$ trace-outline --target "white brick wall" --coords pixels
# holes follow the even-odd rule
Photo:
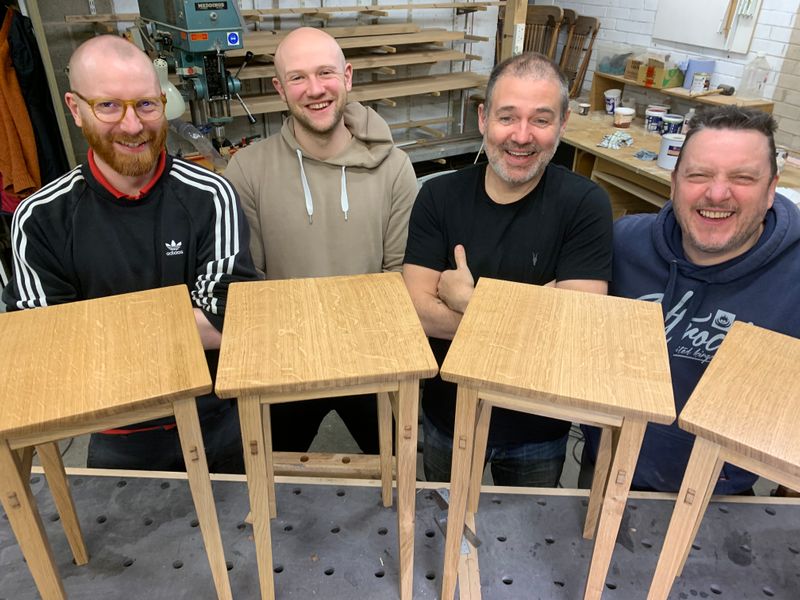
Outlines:
[[[565,1],[537,0],[536,4],[554,4],[575,10],[580,14],[599,17],[601,24],[598,41],[624,43],[670,51],[673,59],[679,61],[702,56],[716,60],[716,67],[712,82],[713,88],[722,83],[739,87],[744,66],[760,51],[764,51],[774,73],[766,89],[765,97],[775,102],[774,114],[779,125],[777,139],[778,143],[800,150],[800,25],[797,18],[800,0],[763,0],[749,54],[734,53],[677,43],[668,43],[653,40],[652,31],[659,0],[599,0]],[[590,87],[595,61],[593,56],[584,84],[586,93]]]

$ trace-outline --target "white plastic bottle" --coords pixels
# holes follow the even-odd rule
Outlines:
[[[771,73],[771,69],[769,63],[765,57],[764,52],[758,52],[756,57],[745,66],[742,77],[740,88],[737,92],[737,96],[750,99],[759,99],[763,97],[765,88]]]
[[[694,116],[696,111],[693,106],[687,113],[684,118],[684,120],[681,131],[680,133],[685,135],[689,129],[689,123]]]

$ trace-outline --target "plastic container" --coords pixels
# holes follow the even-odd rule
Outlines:
[[[635,116],[635,109],[633,108],[620,106],[615,108],[614,117],[614,126],[620,128],[629,128]]]
[[[662,134],[676,134],[680,133],[684,119],[683,115],[673,114],[665,114],[662,118]]]
[[[771,68],[768,61],[766,60],[764,52],[758,52],[756,57],[747,64],[744,69],[740,86],[737,92],[738,96],[749,99],[762,99],[765,88],[771,74]]]
[[[664,169],[673,170],[677,161],[678,156],[685,140],[685,135],[674,133],[669,133],[662,136],[659,155],[657,161],[657,165]]]
[[[594,54],[596,58],[597,70],[600,73],[622,76],[625,71],[626,63],[629,58],[642,50],[641,47],[620,43],[602,41],[598,40],[594,47]]]
[[[684,117],[684,119],[680,133],[685,135],[689,129],[689,124],[691,120],[695,115],[695,108],[691,108],[688,112]]]

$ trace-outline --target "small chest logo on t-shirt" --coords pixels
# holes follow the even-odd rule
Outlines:
[[[167,249],[166,256],[172,256],[183,255],[184,253],[182,249],[182,242],[176,242],[174,239],[169,242],[165,243]]]

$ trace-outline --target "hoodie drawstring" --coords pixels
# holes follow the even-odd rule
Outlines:
[[[300,171],[301,181],[305,199],[306,210],[308,215],[309,224],[313,224],[313,201],[307,179],[305,174],[303,162],[302,157],[303,159],[302,151],[298,148],[296,151],[300,167]]]
[[[345,166],[342,166],[341,171],[341,208],[344,215],[345,220],[348,220],[349,204],[349,200],[347,192],[345,172]]]
[[[313,200],[304,168],[302,151],[298,147],[296,154],[299,162],[301,182],[303,190],[307,214],[308,214],[309,224],[313,224],[313,213],[314,211]],[[346,184],[345,166],[341,166],[341,190],[340,195],[341,209],[344,215],[345,220],[348,220],[349,210],[349,199]]]

